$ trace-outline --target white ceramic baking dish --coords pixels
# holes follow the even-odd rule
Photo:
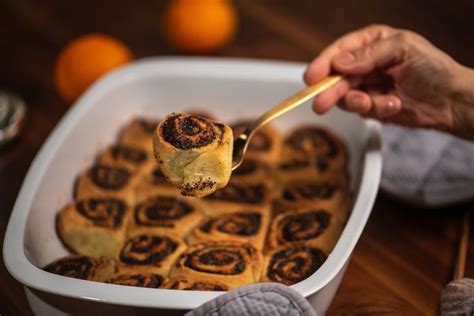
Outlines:
[[[67,113],[49,137],[32,163],[15,204],[7,230],[4,245],[4,261],[9,272],[24,285],[31,306],[36,313],[73,313],[93,309],[106,312],[144,312],[157,309],[172,311],[193,309],[223,292],[199,292],[138,288],[91,282],[64,277],[45,272],[38,268],[68,253],[55,234],[55,215],[59,208],[71,199],[72,185],[76,175],[88,165],[100,148],[113,141],[120,126],[134,116],[160,117],[170,112],[194,108],[207,109],[224,121],[254,117],[302,87],[303,64],[230,59],[171,58],[151,58],[135,62],[106,76],[86,92]],[[309,300],[319,314],[324,314],[334,296],[354,248],[370,214],[378,189],[381,170],[380,125],[336,109],[326,116],[316,116],[308,103],[274,122],[279,128],[286,130],[298,124],[317,123],[328,126],[346,141],[350,155],[351,188],[354,194],[354,202],[352,214],[338,243],[322,267],[306,280],[292,286]]]

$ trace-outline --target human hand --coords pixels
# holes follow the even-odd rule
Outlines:
[[[312,84],[335,72],[346,75],[345,79],[315,98],[313,108],[319,114],[327,112],[338,101],[341,108],[369,117],[406,126],[434,128],[452,133],[465,138],[474,139],[474,71],[461,65],[418,34],[405,30],[397,29],[382,25],[373,25],[348,34],[335,41],[310,63],[304,77],[306,83]]]

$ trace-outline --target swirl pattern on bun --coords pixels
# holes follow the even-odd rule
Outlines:
[[[229,241],[224,242],[209,242],[199,243],[192,245],[179,257],[174,271],[172,276],[196,277],[207,278],[227,285],[232,288],[258,281],[259,279],[262,267],[262,259],[260,254],[251,244]]]
[[[328,250],[333,248],[342,232],[343,226],[332,213],[324,209],[310,208],[309,209],[300,211],[283,213],[275,217],[272,221],[268,238],[269,248],[274,249],[283,246],[301,243],[308,243]]]
[[[107,280],[111,276],[114,271],[115,265],[111,260],[103,258],[93,258],[91,257],[74,255],[61,258],[49,264],[42,269],[45,271],[63,276],[80,279],[103,282]]]
[[[281,179],[284,180],[299,178],[300,179],[308,179],[308,177],[333,177],[340,178],[346,175],[345,167],[347,156],[344,145],[340,139],[334,134],[323,128],[314,126],[304,126],[296,129],[285,138],[283,145],[282,154],[278,166],[278,172]]]
[[[223,213],[209,218],[201,223],[198,227],[194,228],[189,238],[189,242],[204,241],[215,241],[224,240],[222,241],[233,240],[243,242],[248,242],[258,249],[262,249],[267,228],[268,228],[268,212],[257,210],[242,210],[237,212]]]
[[[184,250],[185,246],[184,242],[178,237],[173,234],[150,230],[143,229],[135,231],[134,232],[131,237],[127,239],[122,248],[118,257],[119,263],[129,268],[136,267],[146,267],[152,273],[167,275],[172,264],[182,251]]]
[[[104,256],[110,258],[114,258],[118,252],[125,239],[126,232],[131,219],[131,212],[128,205],[124,200],[116,198],[91,197],[79,200],[74,203],[70,203],[66,207],[62,209],[57,218],[57,231],[61,239],[67,247],[79,254],[96,257]]]
[[[171,230],[180,235],[186,235],[192,227],[193,227],[202,219],[202,213],[198,208],[197,203],[189,199],[185,199],[169,195],[153,195],[137,204],[134,209],[134,223],[136,227],[152,227]]]
[[[261,180],[261,181],[254,183],[241,183],[233,180],[225,187],[217,191],[203,199],[206,210],[209,215],[245,210],[263,210],[267,211],[270,209],[271,201],[271,197],[268,185]]]
[[[125,199],[128,203],[133,203],[133,191],[137,178],[135,172],[129,169],[123,167],[106,164],[97,163],[81,175],[76,182],[75,194],[75,199],[78,200],[91,197],[113,197]]]
[[[109,147],[100,155],[98,159],[100,164],[108,165],[118,167],[122,167],[126,169],[134,170],[146,168],[148,169],[151,168],[154,163],[154,159],[150,159],[152,155],[146,150],[142,148],[118,143],[113,145]]]
[[[327,257],[327,256],[321,249],[305,245],[297,245],[279,249],[270,253],[265,259],[265,268],[262,277],[262,281],[267,282],[277,282],[287,285],[291,285],[304,280],[310,276],[323,264]]]
[[[232,130],[227,126],[215,121],[194,115],[172,113],[162,120],[153,136],[155,156],[162,171],[168,180],[180,187],[181,193],[185,195],[203,197],[226,185],[230,177],[232,160]]]
[[[306,207],[315,206],[329,210],[342,222],[346,222],[349,215],[350,196],[346,185],[336,181],[316,180],[300,180],[296,181],[290,181],[282,184],[275,198],[273,212],[277,214],[291,210],[302,209]]]

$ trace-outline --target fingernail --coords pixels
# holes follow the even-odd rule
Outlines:
[[[335,60],[334,60],[337,64],[344,65],[349,65],[353,63],[356,60],[354,55],[353,54],[348,52],[344,52],[335,57]]]
[[[397,110],[397,109],[394,102],[392,101],[388,101],[385,107],[385,113],[391,115],[389,114],[394,114]]]

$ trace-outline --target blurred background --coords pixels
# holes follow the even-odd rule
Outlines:
[[[463,64],[474,68],[474,0],[434,1],[408,0],[387,1],[249,0],[208,0],[102,1],[2,0],[0,6],[0,89],[12,92],[24,99],[28,110],[21,137],[0,151],[0,236],[2,240],[12,207],[24,176],[34,156],[50,132],[72,103],[86,87],[108,70],[137,58],[168,55],[207,56],[250,58],[308,62],[322,49],[341,35],[372,23],[381,23],[417,31]],[[375,212],[357,249],[347,275],[330,311],[331,314],[342,314],[355,310],[377,313],[401,311],[411,314],[437,313],[439,292],[449,279],[457,229],[461,216],[448,218],[440,211],[431,219],[422,219],[430,230],[423,232],[428,240],[417,239],[420,248],[404,253],[401,263],[391,269],[368,273],[367,265],[376,264],[380,267],[397,261],[398,243],[414,243],[410,234],[419,232],[418,224],[422,216],[414,215],[409,208],[381,196],[375,208],[383,208],[385,212]],[[8,275],[2,263],[0,267],[0,311],[9,314],[30,314],[21,286]],[[391,248],[391,253],[385,253],[387,262],[375,262],[372,253],[383,251],[379,246]],[[431,261],[439,265],[436,277],[426,275],[423,265]],[[398,221],[405,223],[403,230],[391,233],[383,229]],[[357,300],[353,299],[359,291],[366,288],[376,294]],[[402,280],[388,287],[396,275],[403,275]],[[381,244],[374,244],[381,233],[385,236]],[[438,256],[436,247],[446,250],[444,256]],[[440,238],[434,237],[441,229],[446,233]],[[395,211],[401,208],[408,211],[400,213]],[[414,278],[418,285],[411,285]]]

